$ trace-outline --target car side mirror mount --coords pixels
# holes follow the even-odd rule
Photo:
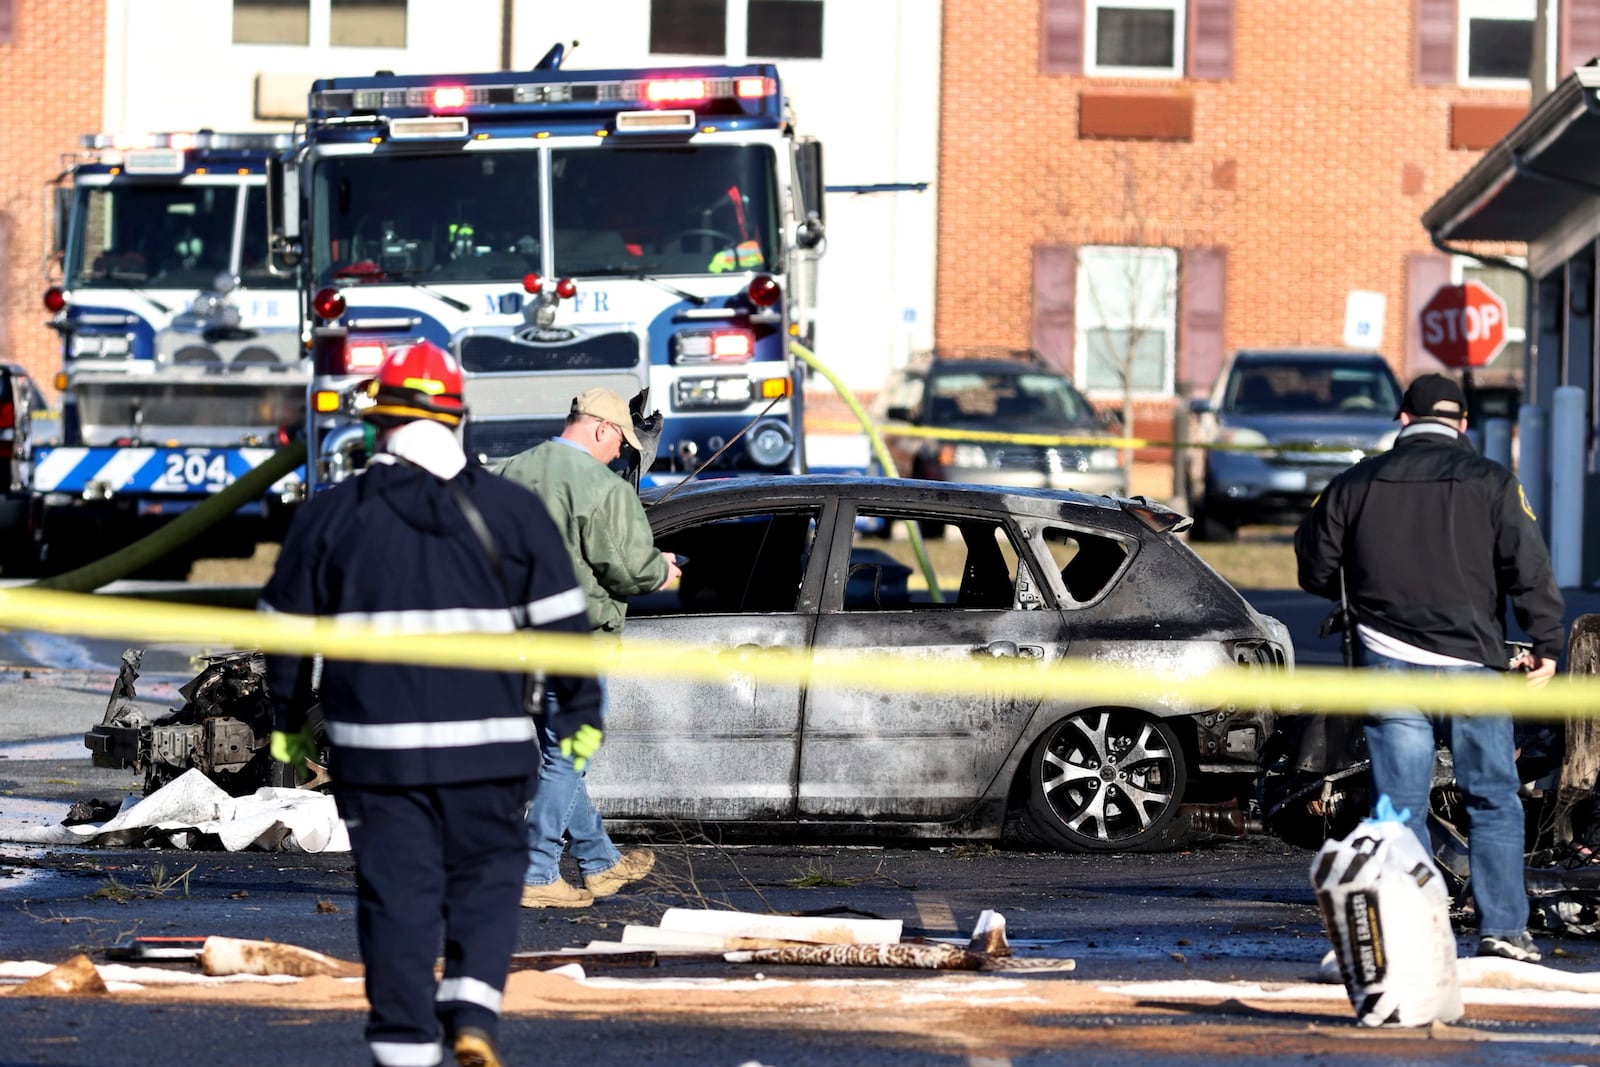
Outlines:
[[[1203,415],[1211,412],[1212,408],[1209,399],[1204,397],[1191,399],[1188,406],[1191,413],[1197,415]]]
[[[889,406],[885,412],[885,416],[889,421],[907,422],[911,421],[911,417],[909,408],[904,406]]]

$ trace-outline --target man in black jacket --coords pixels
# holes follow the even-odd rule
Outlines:
[[[286,763],[301,763],[312,744],[304,716],[309,690],[318,690],[333,754],[333,790],[351,840],[357,871],[358,929],[370,1009],[366,1035],[374,1063],[390,1067],[439,1064],[441,1036],[461,1067],[499,1067],[496,1034],[503,986],[516,938],[524,866],[523,821],[541,758],[523,673],[327,660],[313,688],[314,661],[276,654],[266,660],[275,713],[273,755]],[[469,461],[454,434],[463,412],[461,371],[451,355],[426,342],[386,359],[375,382],[375,404],[364,415],[379,428],[379,451],[366,471],[311,498],[296,516],[261,600],[263,610],[330,617],[398,634],[509,633],[521,626],[587,635],[587,604],[556,526],[536,496]],[[551,729],[580,760],[591,757],[600,737],[600,691],[594,678],[550,677],[561,711]],[[434,978],[443,937],[444,977]]]
[[[1507,597],[1534,646],[1526,666],[1530,686],[1546,684],[1563,649],[1563,605],[1534,516],[1516,479],[1507,469],[1476,454],[1465,437],[1465,398],[1457,383],[1442,374],[1421,375],[1406,390],[1398,417],[1403,425],[1393,450],[1355,465],[1331,481],[1295,534],[1299,584],[1308,592],[1338,600],[1342,570],[1364,667],[1442,672],[1507,670],[1504,612]],[[1455,776],[1470,812],[1469,845],[1481,954],[1535,962],[1541,957],[1527,929],[1528,904],[1523,880],[1525,827],[1509,716],[1439,716],[1408,708],[1376,710],[1366,725],[1374,801],[1387,794],[1425,845],[1429,842],[1426,819],[1437,737],[1443,738],[1452,752]]]

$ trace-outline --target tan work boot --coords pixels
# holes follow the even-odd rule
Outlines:
[[[455,1039],[453,1046],[454,1057],[458,1067],[503,1067],[503,1063],[493,1042],[485,1032],[473,1027],[467,1027],[462,1029]]]
[[[577,887],[559,877],[556,881],[545,885],[524,885],[521,897],[521,906],[525,908],[581,908],[591,906],[595,896],[587,889]]]
[[[655,861],[653,852],[643,849],[635,849],[623,854],[618,863],[606,871],[584,878],[585,887],[594,898],[606,897],[614,894],[624,887],[645,877],[653,868]]]

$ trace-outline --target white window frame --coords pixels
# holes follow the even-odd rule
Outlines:
[[[1183,77],[1186,69],[1187,19],[1188,0],[1088,0],[1085,11],[1084,34],[1085,71],[1087,75],[1177,79]],[[1137,8],[1172,11],[1174,15],[1174,64],[1172,68],[1113,66],[1099,64],[1097,50],[1099,13],[1102,7]]]
[[[230,47],[236,49],[270,49],[280,53],[282,49],[292,48],[333,51],[341,55],[350,52],[398,53],[412,47],[411,16],[417,0],[407,0],[404,11],[406,46],[373,46],[333,45],[331,41],[332,19],[332,0],[307,0],[308,14],[308,42],[302,45],[255,43],[231,43],[233,6],[230,0],[229,27]]]
[[[1535,22],[1539,3],[1547,3],[1545,55],[1546,65],[1546,85],[1553,85],[1559,39],[1559,0],[1458,0],[1457,50],[1456,65],[1459,85],[1474,87],[1527,89],[1530,83],[1528,78],[1486,78],[1469,76],[1470,26],[1472,18],[1489,18]]]
[[[1090,387],[1088,333],[1095,329],[1161,328],[1165,331],[1162,383],[1156,390],[1134,388],[1131,392],[1135,398],[1165,398],[1174,394],[1177,315],[1178,251],[1174,247],[1087,245],[1078,247],[1074,307],[1074,383],[1093,400],[1121,400],[1123,388]],[[1095,259],[1123,262],[1142,280],[1151,263],[1165,269],[1163,291],[1157,294],[1136,294],[1128,303],[1138,303],[1141,307],[1102,307],[1093,290],[1093,265]]]

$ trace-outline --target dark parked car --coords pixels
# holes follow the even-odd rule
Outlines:
[[[1196,440],[1232,446],[1236,449],[1193,449],[1190,460],[1190,506],[1195,522],[1190,536],[1197,541],[1231,540],[1242,525],[1297,523],[1332,477],[1367,455],[1390,448],[1399,425],[1394,421],[1403,391],[1387,362],[1378,354],[1331,351],[1243,351],[1236,354],[1210,400],[1195,401],[1193,408],[1200,420]]]
[[[896,479],[796,476],[691,483],[648,510],[659,547],[687,557],[678,586],[632,601],[624,641],[663,641],[726,650],[730,657],[803,654],[812,649],[899,657],[910,672],[922,664],[998,657],[1053,662],[1065,657],[1141,668],[1174,679],[1218,669],[1287,669],[1294,657],[1285,627],[1255,611],[1175,535],[1187,519],[1155,503],[1047,490],[1010,490]],[[1044,701],[996,691],[987,697],[893,694],[819,677],[808,686],[759,682],[736,672],[713,682],[610,675],[606,747],[589,776],[591,795],[608,819],[643,825],[672,820],[939,838],[996,838],[1012,814],[1038,839],[1069,850],[1120,850],[1162,848],[1181,803],[1249,796],[1273,715],[1263,709]],[[874,533],[934,522],[960,534],[928,546],[931,582],[904,542]]]
[[[1109,437],[1107,425],[1069,380],[1041,363],[1021,360],[937,358],[914,363],[898,372],[882,394],[880,414],[887,419],[910,424],[921,429],[1083,437]],[[1064,489],[1114,495],[1125,495],[1128,483],[1116,449],[1093,444],[1056,445],[899,435],[886,431],[886,443],[902,477],[977,484]]]

